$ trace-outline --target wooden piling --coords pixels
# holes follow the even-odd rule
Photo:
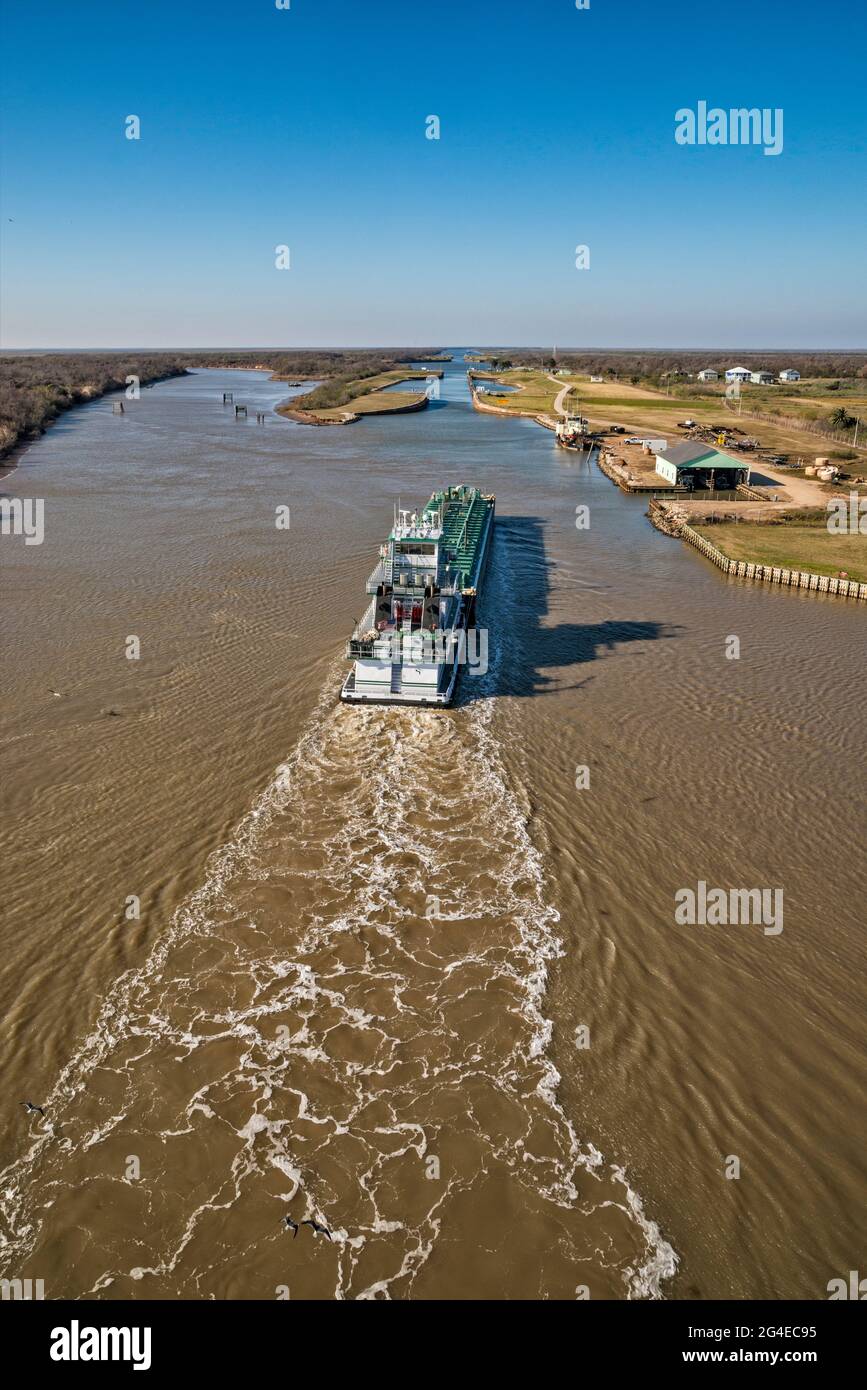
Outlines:
[[[653,499],[649,507],[648,516],[657,528],[685,540],[725,573],[734,577],[748,579],[867,601],[867,583],[840,577],[823,576],[816,573],[800,571],[782,567],[731,559],[686,522],[668,530],[665,504]]]

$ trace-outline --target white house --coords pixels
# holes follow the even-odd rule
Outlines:
[[[698,373],[698,381],[714,381],[718,380],[719,374],[715,369],[704,369]]]
[[[800,373],[794,369],[787,369],[780,372],[779,377],[780,381],[791,382],[800,381]]]
[[[726,370],[725,376],[726,382],[746,382],[750,380],[752,374],[749,369],[742,367],[734,367]]]
[[[766,371],[758,371],[750,373],[750,381],[755,384],[772,384],[774,380],[773,374]]]

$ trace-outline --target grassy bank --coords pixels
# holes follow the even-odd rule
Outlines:
[[[790,522],[768,525],[757,523],[723,523],[694,528],[729,558],[836,577],[842,570],[852,579],[867,583],[867,536],[830,534],[823,518],[810,523]]]
[[[615,423],[635,432],[681,436],[680,422],[691,418],[703,426],[727,431],[729,448],[740,437],[754,437],[765,450],[787,456],[791,462],[811,462],[816,456],[827,455],[844,464],[849,462],[856,473],[867,467],[867,452],[852,448],[856,420],[860,420],[858,444],[867,444],[867,386],[862,375],[836,378],[814,377],[793,385],[743,385],[739,403],[725,400],[725,382],[707,384],[672,377],[666,382],[606,375],[596,383],[577,371],[552,378],[547,368],[523,366],[477,378],[488,390],[495,392],[497,381],[519,388],[516,392],[489,398],[490,403],[516,414],[551,413],[557,392],[567,383],[575,387],[568,404],[599,429]],[[842,411],[849,423],[842,426],[834,413]],[[853,369],[852,361],[839,364]],[[764,418],[750,418],[754,412]]]
[[[554,400],[566,381],[556,384],[545,372],[529,369],[521,369],[496,373],[496,377],[477,377],[475,381],[489,393],[481,397],[485,403],[505,409],[515,414],[536,414],[552,412]],[[497,395],[496,390],[498,381],[518,389]]]
[[[427,380],[430,372],[394,368],[361,376],[339,375],[316,389],[296,398],[280,408],[280,412],[292,418],[315,423],[341,423],[350,415],[386,414],[414,405],[419,405],[425,398],[425,391],[392,392],[385,389],[404,381]]]

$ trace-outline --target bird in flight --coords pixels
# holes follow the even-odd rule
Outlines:
[[[323,1224],[318,1223],[311,1219],[306,1219],[300,1224],[311,1226],[315,1234],[324,1233],[328,1239],[331,1240],[331,1233],[327,1227]]]
[[[45,1113],[42,1107],[34,1104],[29,1100],[27,1100],[20,1103],[26,1109],[28,1113],[39,1113],[44,1117]]]
[[[297,1237],[299,1226],[299,1224],[295,1221],[288,1214],[283,1217],[287,1229],[293,1229],[293,1238]]]

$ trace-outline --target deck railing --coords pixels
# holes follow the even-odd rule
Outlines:
[[[384,583],[389,571],[389,562],[382,558],[371,573],[366,584],[366,592],[371,593],[375,593],[380,583]]]
[[[371,630],[374,626],[376,610],[376,601],[374,598],[370,603],[354,629],[351,640],[361,638],[363,634]]]

